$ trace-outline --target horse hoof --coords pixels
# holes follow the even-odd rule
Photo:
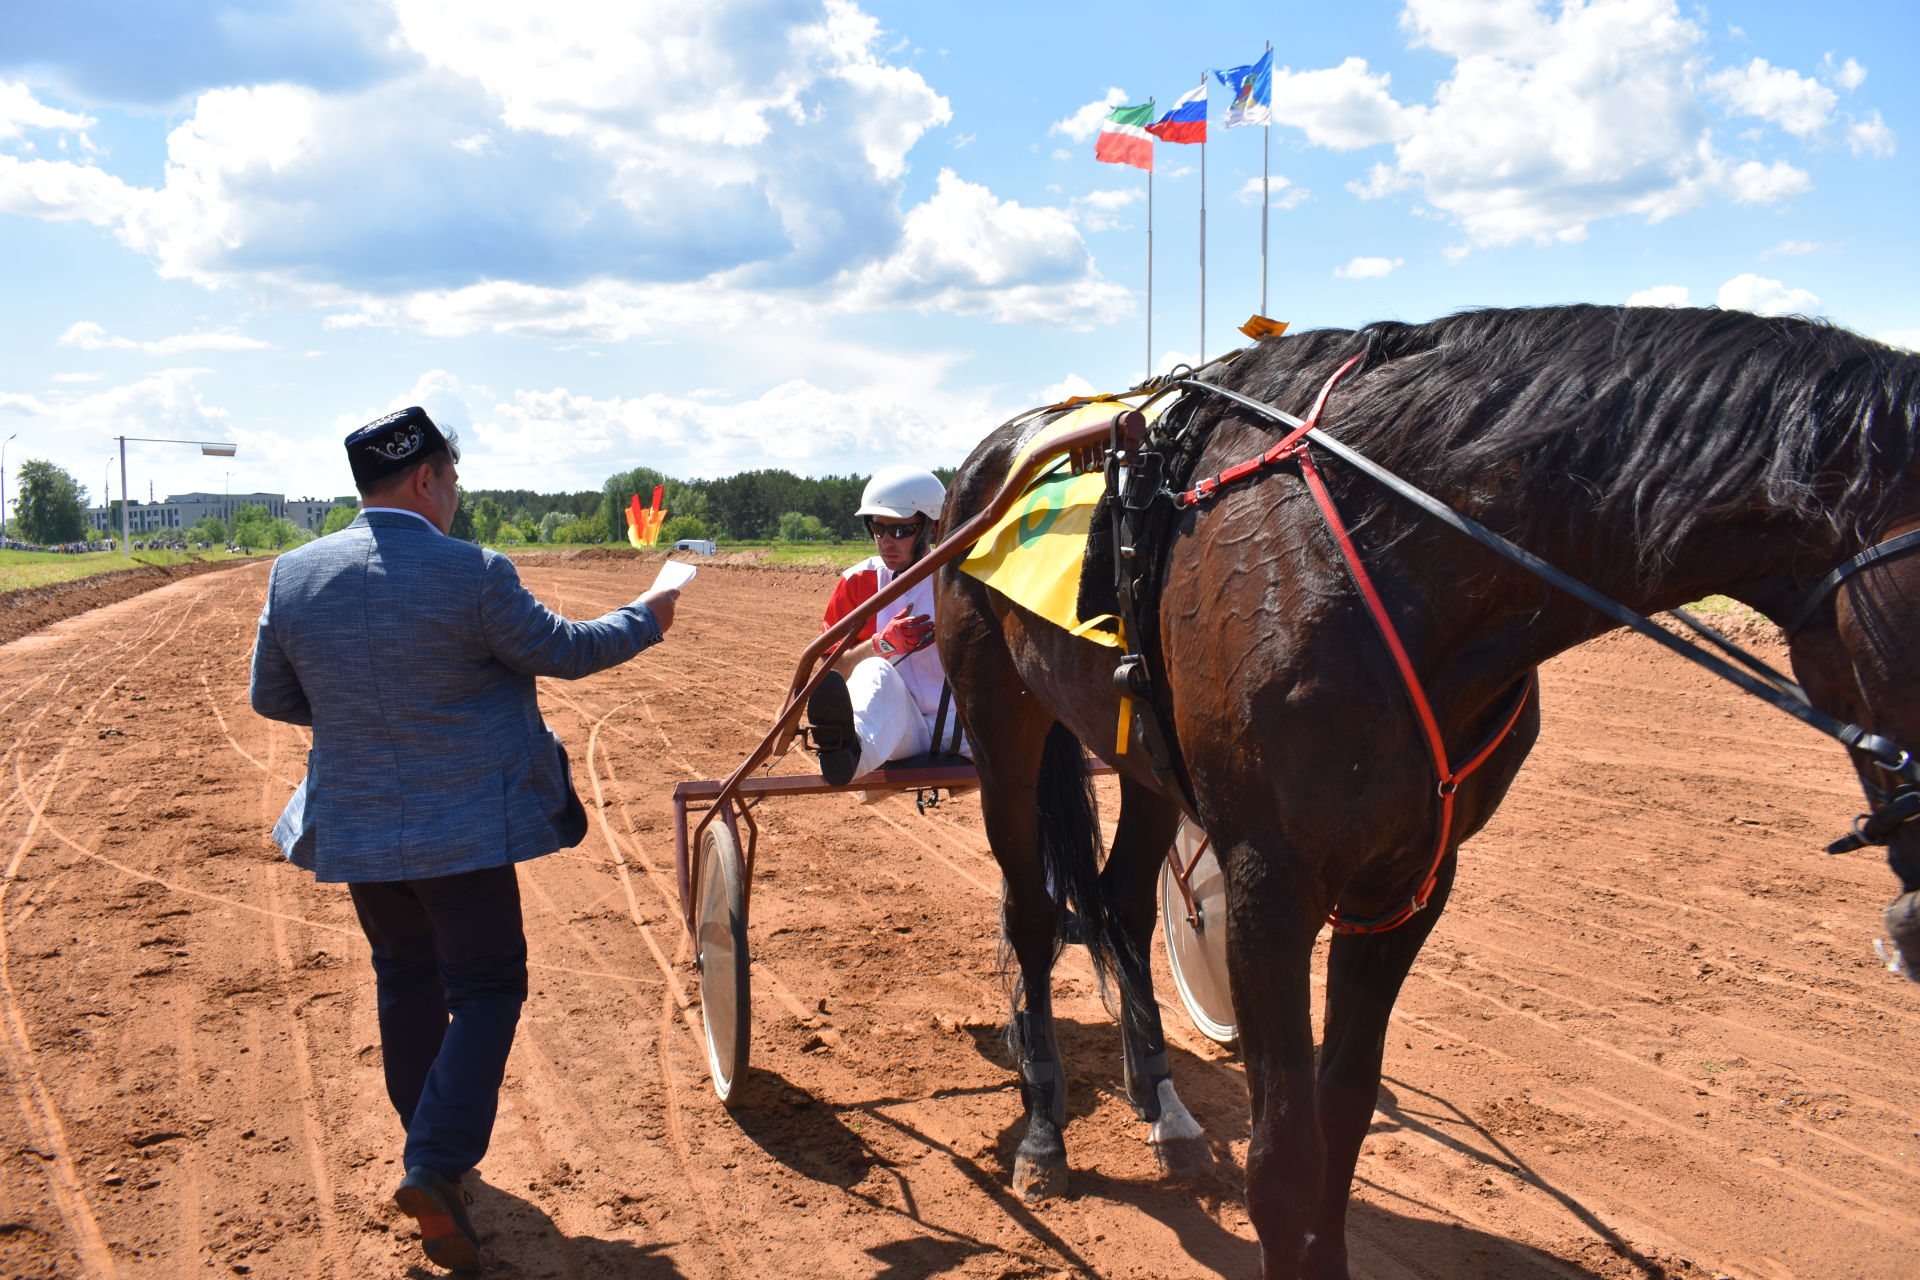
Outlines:
[[[1067,1188],[1067,1166],[1064,1160],[1055,1158],[1031,1158],[1023,1155],[1016,1158],[1012,1187],[1025,1204],[1033,1205],[1064,1196]]]
[[[1203,1135],[1151,1143],[1162,1178],[1187,1183],[1199,1180],[1211,1171],[1215,1162],[1210,1148]]]

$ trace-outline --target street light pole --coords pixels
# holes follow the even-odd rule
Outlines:
[[[7,475],[5,465],[5,447],[19,434],[15,432],[0,442],[0,548],[5,545],[6,504],[5,492]]]
[[[166,438],[144,438],[120,436],[115,437],[119,444],[123,498],[122,511],[122,529],[123,555],[131,557],[128,507],[126,501],[126,445],[129,440],[148,443],[176,443],[197,445],[204,456],[234,457],[238,446],[230,442],[212,442]]]

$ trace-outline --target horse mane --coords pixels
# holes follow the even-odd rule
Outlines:
[[[1408,479],[1452,501],[1498,489],[1532,495],[1531,511],[1515,512],[1516,532],[1549,537],[1567,532],[1565,503],[1577,503],[1602,520],[1626,521],[1646,566],[1710,515],[1761,506],[1856,537],[1871,534],[1920,447],[1920,359],[1822,321],[1712,309],[1575,306],[1469,310],[1421,324],[1384,321],[1356,330],[1321,330],[1263,343],[1241,366],[1228,366],[1221,382],[1300,413],[1332,370],[1355,352],[1365,355],[1326,415],[1326,429]]]

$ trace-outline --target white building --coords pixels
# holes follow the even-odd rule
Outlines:
[[[153,503],[130,502],[127,506],[128,531],[133,538],[184,531],[210,515],[230,525],[234,514],[245,507],[263,506],[274,519],[284,518],[297,527],[317,532],[335,505],[358,508],[358,498],[344,497],[327,499],[305,498],[290,501],[281,493],[214,494],[197,492],[171,496],[163,502]],[[114,536],[120,532],[119,508],[89,507],[85,514],[91,529]]]

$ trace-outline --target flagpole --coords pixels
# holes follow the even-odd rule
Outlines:
[[[1261,244],[1261,299],[1259,315],[1268,316],[1268,225],[1270,206],[1270,196],[1268,191],[1271,124],[1271,107],[1269,107],[1268,117],[1263,128],[1263,166],[1262,189]],[[1272,47],[1270,39],[1266,44],[1267,52],[1271,53]]]
[[[1199,346],[1196,358],[1196,363],[1204,363],[1206,358],[1205,336],[1206,278],[1207,257],[1206,252],[1207,213],[1206,204],[1206,165],[1207,139],[1203,131],[1201,145],[1199,248],[1199,267],[1200,271],[1199,294]],[[1200,87],[1204,90],[1206,82],[1206,74],[1203,70],[1200,80]]]
[[[1146,294],[1146,364],[1145,377],[1150,378],[1154,371],[1152,352],[1153,270],[1153,171],[1150,166],[1147,171]]]

